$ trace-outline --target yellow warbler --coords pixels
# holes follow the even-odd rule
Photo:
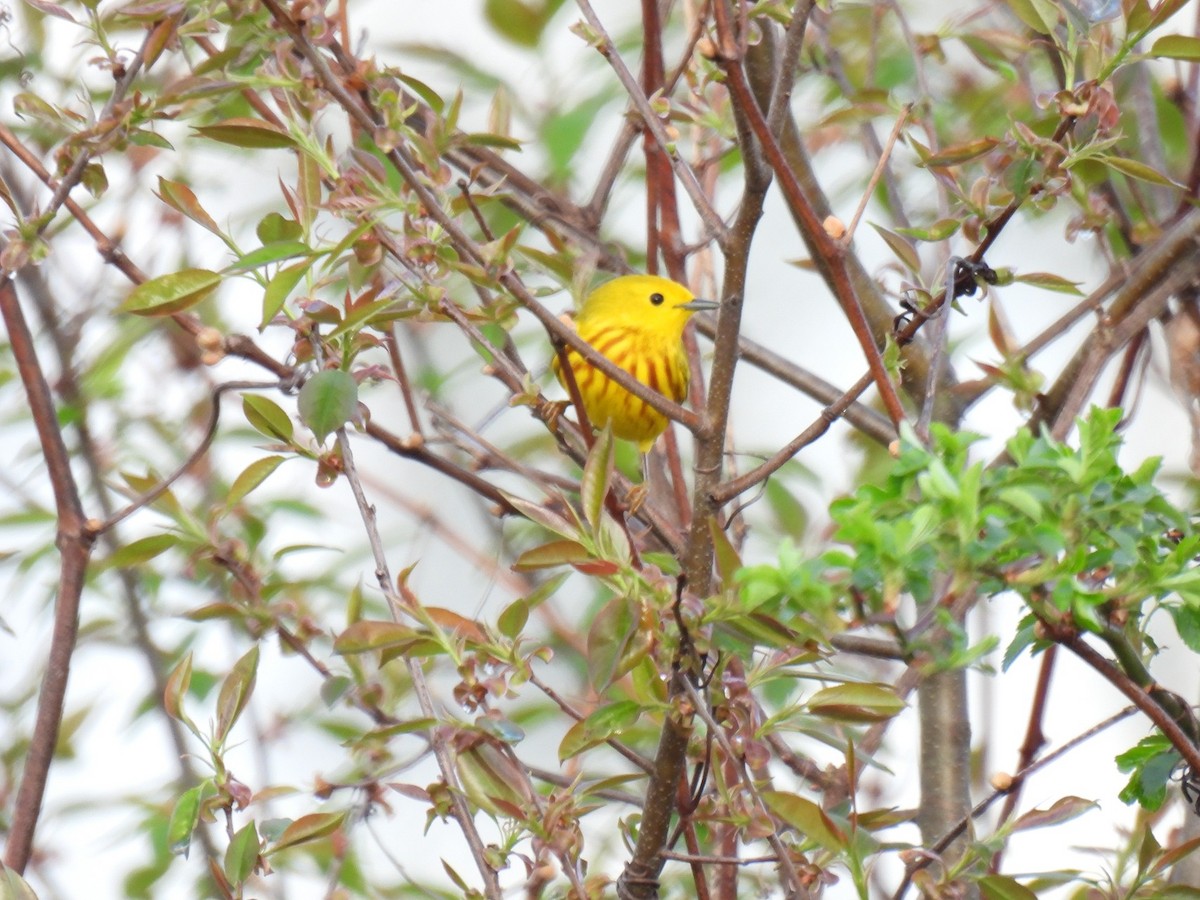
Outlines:
[[[666,278],[646,275],[620,276],[598,287],[586,297],[576,320],[578,336],[641,382],[679,404],[686,396],[690,370],[682,343],[683,330],[695,311],[718,308],[716,302],[696,299],[686,287]],[[611,424],[613,435],[636,442],[645,454],[669,424],[666,417],[587,362],[581,355],[570,349],[567,357],[589,420],[599,429]],[[551,363],[557,378],[566,386],[558,357]]]

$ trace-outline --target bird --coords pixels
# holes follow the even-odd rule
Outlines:
[[[688,288],[672,280],[654,275],[623,275],[602,284],[587,295],[575,320],[579,337],[645,385],[679,404],[686,397],[690,374],[682,339],[687,320],[697,311],[718,309],[719,303],[696,298]],[[567,350],[567,359],[589,422],[600,430],[609,425],[615,437],[635,442],[644,457],[669,424],[666,416],[595,368],[575,350]],[[551,363],[559,382],[570,391],[558,355]]]

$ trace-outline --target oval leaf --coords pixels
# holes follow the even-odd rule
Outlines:
[[[324,837],[335,831],[341,824],[345,817],[345,813],[316,813],[303,816],[293,822],[286,828],[276,844],[268,853],[274,853],[282,849]]]
[[[847,845],[847,838],[819,806],[812,801],[789,792],[777,791],[763,791],[763,799],[774,814],[820,846],[832,852],[839,853],[845,850]]]
[[[284,410],[268,398],[253,394],[242,394],[243,412],[249,424],[262,434],[268,437],[290,443],[294,432],[292,421]]]
[[[1167,35],[1157,39],[1152,46],[1148,55],[1159,58],[1167,58],[1191,61],[1200,61],[1200,38],[1183,35]]]
[[[251,464],[239,474],[231,486],[226,501],[226,508],[231,508],[266,480],[287,458],[282,456],[269,456],[258,460]]]
[[[360,620],[347,627],[334,641],[334,652],[341,654],[361,653],[404,644],[418,638],[417,632],[409,626],[390,621]]]
[[[336,369],[319,372],[307,381],[301,390],[298,399],[298,407],[301,419],[313,432],[319,442],[323,443],[328,435],[340,428],[353,416],[357,409],[358,395],[357,382],[347,373]]]
[[[907,706],[890,686],[876,683],[837,684],[816,692],[806,703],[810,712],[823,717],[846,722],[875,722],[887,720],[902,711]]]
[[[185,792],[178,799],[172,812],[168,826],[168,847],[171,853],[187,857],[189,851],[191,839],[199,819],[201,786],[196,786]]]
[[[167,316],[176,314],[196,305],[214,292],[221,282],[221,276],[217,273],[202,269],[186,269],[149,280],[136,287],[119,307],[119,311],[144,316]]]
[[[224,873],[233,885],[238,885],[245,881],[253,872],[259,857],[261,846],[255,824],[253,820],[237,832],[227,848],[224,859]]]
[[[199,127],[195,129],[198,134],[209,139],[239,147],[255,149],[290,148],[296,145],[293,138],[283,131],[261,120],[250,118],[232,118],[212,125]]]
[[[217,743],[223,742],[247,704],[255,686],[259,650],[256,644],[235,665],[222,684],[218,698],[217,711],[217,722],[214,738]]]
[[[220,235],[221,232],[217,224],[201,205],[193,191],[185,184],[178,182],[170,181],[159,176],[158,182],[159,190],[157,195],[165,203],[214,234]]]
[[[585,564],[592,559],[588,551],[581,543],[570,540],[556,540],[523,552],[514,563],[512,568],[517,571],[530,571],[570,564],[570,565]]]

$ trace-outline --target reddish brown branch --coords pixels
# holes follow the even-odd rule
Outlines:
[[[64,442],[50,388],[38,360],[33,337],[10,279],[0,282],[0,311],[8,332],[11,351],[26,393],[55,498],[57,518],[56,544],[60,554],[60,568],[50,649],[38,701],[35,723],[7,834],[5,865],[19,873],[23,872],[31,855],[34,836],[61,723],[70,666],[77,637],[79,607],[87,566],[96,534],[87,521],[71,469],[69,453]]]

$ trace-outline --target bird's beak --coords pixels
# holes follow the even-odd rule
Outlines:
[[[695,312],[718,309],[720,305],[717,301],[696,298],[688,302],[678,305],[676,308]]]

